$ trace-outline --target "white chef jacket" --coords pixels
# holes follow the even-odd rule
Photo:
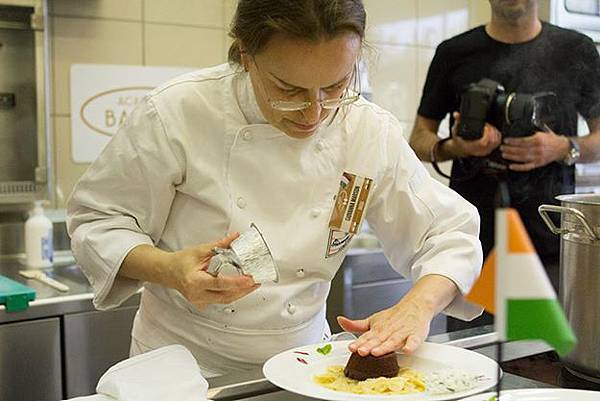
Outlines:
[[[325,259],[329,233],[329,220],[343,171],[374,179],[366,216],[392,266],[405,276],[416,280],[427,274],[440,274],[454,281],[463,294],[468,291],[481,270],[482,254],[478,238],[479,218],[475,208],[450,189],[430,177],[405,140],[398,120],[390,113],[363,99],[342,110],[331,124],[323,124],[315,134],[305,139],[294,139],[267,123],[259,110],[248,74],[227,64],[184,75],[152,91],[138,107],[77,184],[68,203],[68,225],[74,255],[95,290],[94,305],[99,309],[114,308],[144,286],[132,336],[137,345],[149,350],[176,343],[186,346],[194,355],[205,375],[220,374],[253,367],[279,352],[298,345],[321,342],[328,328],[325,318],[325,304],[332,278],[342,263],[347,249]],[[143,243],[169,251],[214,241],[233,231],[246,231],[253,221],[263,232],[280,272],[280,282],[263,284],[258,290],[229,305],[215,304],[199,311],[174,289],[117,276],[120,264],[131,249]],[[481,312],[458,296],[445,313],[470,320]]]

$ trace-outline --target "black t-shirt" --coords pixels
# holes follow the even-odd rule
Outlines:
[[[587,119],[600,117],[600,60],[593,42],[585,35],[543,22],[541,33],[531,41],[517,44],[508,44],[496,41],[487,34],[483,25],[445,41],[438,46],[429,70],[418,112],[420,116],[440,121],[449,113],[459,110],[460,96],[468,84],[477,82],[484,77],[501,83],[507,92],[532,93],[551,91],[557,95],[558,105],[555,123],[549,126],[556,133],[571,136],[577,133],[577,112]],[[498,177],[508,182],[512,204],[520,213],[537,250],[546,264],[558,262],[559,238],[550,233],[537,213],[537,207],[543,203],[556,203],[554,197],[560,193],[574,193],[574,168],[555,162],[528,172],[511,172],[489,174],[482,166],[483,158],[465,158],[453,162],[450,186],[479,208],[482,220],[480,237],[486,255],[493,246],[494,208]]]

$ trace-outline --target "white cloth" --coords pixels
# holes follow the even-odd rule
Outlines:
[[[69,399],[69,401],[114,401],[116,400],[112,397],[107,396],[98,394],[94,394],[94,395],[85,396]]]
[[[199,401],[206,400],[208,384],[202,375],[194,357],[185,347],[178,345],[171,345],[136,356],[120,362],[108,369],[99,380],[96,390],[98,394],[84,397],[75,398],[70,401]]]
[[[329,233],[328,223],[343,171],[374,179],[366,218],[381,242],[391,265],[405,276],[415,280],[427,274],[440,274],[453,280],[464,294],[469,290],[480,270],[482,256],[478,238],[479,218],[475,208],[451,190],[430,177],[405,140],[398,120],[390,113],[362,99],[341,111],[332,124],[324,124],[313,136],[298,141],[265,123],[254,97],[248,74],[224,65],[187,74],[152,91],[138,107],[77,184],[68,203],[68,227],[75,257],[95,289],[95,306],[100,309],[114,308],[144,285],[140,310],[134,322],[133,337],[148,350],[179,342],[192,351],[203,371],[219,374],[254,367],[280,351],[299,345],[320,342],[327,329],[325,303],[332,279],[347,251],[325,259]],[[122,260],[135,245],[152,244],[169,251],[216,240],[229,232],[246,230],[253,221],[266,238],[281,274],[279,284],[263,284],[260,289],[230,305],[213,305],[200,311],[185,300],[178,291],[117,276]],[[481,312],[458,296],[445,313],[470,320]]]

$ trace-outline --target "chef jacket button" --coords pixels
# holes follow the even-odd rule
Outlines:
[[[288,313],[290,314],[294,314],[296,312],[296,308],[294,304],[288,303],[287,308]]]
[[[246,202],[244,198],[240,197],[239,196],[236,202],[237,206],[241,209],[244,209],[246,206]]]
[[[323,150],[324,149],[324,145],[323,141],[319,140],[318,140],[315,145],[316,150],[319,152]]]
[[[244,131],[242,134],[242,138],[246,141],[250,141],[252,138],[252,133],[249,131]]]
[[[296,276],[299,278],[301,278],[305,276],[305,272],[304,269],[300,268],[296,270]]]
[[[317,208],[315,208],[311,210],[310,215],[312,218],[316,218],[317,217],[321,214],[321,210]]]
[[[230,314],[234,313],[235,310],[233,308],[229,307],[225,308],[224,307],[223,312],[224,312],[228,314]]]

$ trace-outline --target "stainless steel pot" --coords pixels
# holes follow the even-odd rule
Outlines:
[[[595,382],[600,382],[600,194],[574,194],[557,196],[562,206],[541,205],[538,210],[545,223],[553,233],[561,236],[560,247],[560,281],[559,296],[567,317],[578,339],[576,347],[563,361],[566,367],[576,375]],[[548,213],[560,213],[562,222],[558,228],[550,218]]]

